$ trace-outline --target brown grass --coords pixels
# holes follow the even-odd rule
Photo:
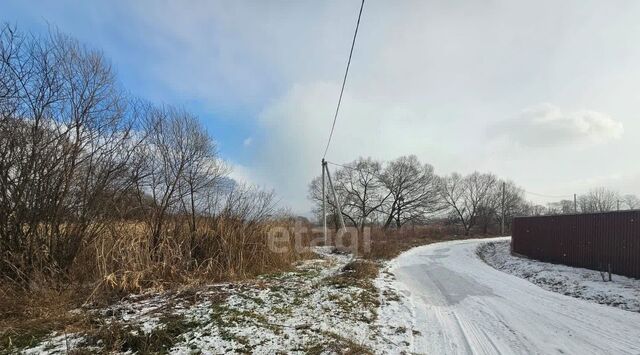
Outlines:
[[[442,241],[455,239],[447,228],[436,226],[408,226],[399,230],[391,229],[386,231],[380,228],[372,228],[370,236],[370,247],[366,249],[362,236],[359,237],[358,254],[361,258],[373,260],[389,260],[394,258],[403,252],[415,247]]]
[[[108,324],[85,311],[69,312],[91,306],[107,305],[131,293],[141,293],[149,290],[192,289],[206,283],[250,278],[260,274],[291,269],[293,263],[310,255],[295,253],[293,232],[289,241],[289,252],[277,253],[270,250],[267,236],[271,227],[278,226],[293,231],[293,221],[273,221],[266,223],[248,223],[232,219],[203,219],[198,221],[197,233],[192,236],[185,225],[176,220],[167,225],[154,258],[149,251],[149,232],[146,224],[138,222],[113,222],[103,228],[100,236],[84,245],[68,272],[54,276],[50,274],[32,275],[29,284],[14,283],[7,280],[0,280],[0,353],[35,345],[52,332],[67,333],[82,332],[94,335],[113,350],[135,348],[144,351],[162,350],[153,346],[168,346],[170,341],[165,334],[156,334],[158,339],[134,339],[125,337],[124,325]],[[374,229],[371,233],[371,245],[368,251],[359,244],[359,259],[347,265],[341,274],[329,280],[337,284],[354,285],[369,289],[378,272],[378,260],[389,259],[412,247],[451,239],[445,229],[434,227],[407,227],[399,231]],[[305,234],[303,244],[309,243],[313,236]]]
[[[95,331],[95,319],[90,319],[85,312],[69,312],[89,305],[104,306],[120,299],[129,294],[180,288],[192,288],[208,283],[249,278],[264,273],[291,269],[293,263],[309,255],[295,253],[293,237],[289,241],[291,247],[288,252],[278,253],[271,251],[268,244],[268,233],[271,227],[276,226],[292,229],[294,224],[289,221],[272,221],[264,223],[249,223],[234,219],[199,220],[197,232],[192,236],[184,224],[177,220],[168,225],[154,258],[150,252],[149,233],[146,224],[134,222],[111,222],[99,237],[84,245],[68,272],[54,275],[47,273],[30,275],[30,282],[26,284],[0,278],[0,353],[34,345],[53,331],[70,333],[78,331]],[[111,327],[102,327],[105,338]],[[114,347],[123,339],[115,339]],[[129,342],[142,339],[124,339]]]

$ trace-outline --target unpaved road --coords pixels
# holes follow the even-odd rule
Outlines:
[[[414,340],[414,351],[418,353],[439,354],[509,354],[518,353],[567,354],[640,354],[640,314],[601,305],[547,291],[523,279],[503,273],[485,264],[475,253],[481,239],[440,243],[417,248],[404,253],[392,262],[389,271],[395,275],[395,287],[408,297],[408,305],[411,315],[407,322],[421,333]]]

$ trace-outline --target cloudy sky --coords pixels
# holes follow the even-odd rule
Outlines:
[[[529,191],[546,195],[573,195],[601,185],[626,193],[640,193],[640,46],[640,1],[482,1],[395,1],[367,0],[342,108],[328,159],[342,164],[363,155],[385,160],[412,153],[435,166],[437,173],[488,171],[513,180]],[[43,1],[3,0],[0,6],[0,20],[17,25],[22,30],[40,33],[52,25],[91,46],[102,49],[111,60],[124,86],[136,95],[155,101],[185,106],[197,114],[217,141],[223,157],[234,167],[233,177],[276,190],[284,205],[301,214],[308,214],[307,183],[320,172],[320,161],[329,132],[360,0],[310,1]],[[532,195],[528,198],[543,203],[553,200]]]

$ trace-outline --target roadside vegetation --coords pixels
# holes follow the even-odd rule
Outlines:
[[[120,85],[110,64],[103,54],[55,31],[43,37],[24,33],[9,25],[0,28],[0,349],[15,349],[36,344],[51,332],[72,332],[78,328],[93,329],[97,320],[78,310],[87,305],[106,305],[132,293],[252,277],[263,273],[289,269],[293,263],[306,256],[291,249],[287,252],[274,252],[268,246],[267,233],[275,226],[290,228],[293,220],[277,209],[273,193],[237,183],[228,177],[229,169],[217,154],[215,142],[193,114],[181,108],[155,104],[133,97]],[[139,342],[135,338],[116,341]]]

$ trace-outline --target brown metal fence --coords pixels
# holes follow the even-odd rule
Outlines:
[[[613,273],[632,277],[640,278],[640,210],[602,213],[529,217],[516,217],[513,222],[512,239],[512,251],[538,260],[597,270],[605,270],[610,266]]]

